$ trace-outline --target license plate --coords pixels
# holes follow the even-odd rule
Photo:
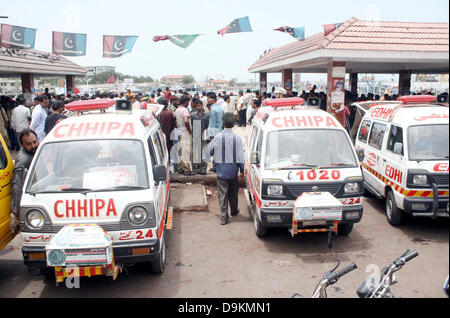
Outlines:
[[[326,225],[327,223],[328,222],[323,220],[319,220],[317,221],[304,221],[302,222],[303,226],[311,226]]]

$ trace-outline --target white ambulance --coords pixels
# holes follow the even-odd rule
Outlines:
[[[301,98],[286,98],[282,99],[266,99],[253,120],[249,128],[245,145],[245,178],[248,196],[252,206],[255,230],[258,237],[266,236],[269,228],[279,227],[288,229],[293,234],[311,232],[326,232],[332,226],[334,233],[347,234],[351,232],[354,224],[360,221],[363,213],[363,179],[357,155],[347,132],[333,115],[314,107],[301,106],[305,101]],[[308,196],[313,192],[330,193],[314,204],[328,204],[330,198],[338,203],[340,211],[337,219],[315,218],[312,214],[302,220],[294,220],[295,202],[304,194]]]
[[[387,219],[390,224],[395,225],[400,224],[404,211],[412,216],[441,217],[449,217],[449,110],[447,105],[432,104],[437,98],[433,96],[413,96],[401,96],[396,103],[373,105],[362,118],[355,144],[356,150],[364,152],[363,169],[365,189],[379,198],[385,198],[385,206]]]
[[[163,272],[166,257],[165,228],[168,209],[170,182],[168,174],[168,155],[164,135],[153,113],[149,112],[125,112],[114,114],[90,114],[71,117],[62,121],[55,126],[40,145],[33,159],[25,181],[21,200],[20,231],[24,242],[22,251],[25,264],[45,269],[49,262],[46,258],[45,249],[48,242],[67,225],[97,224],[108,234],[112,241],[114,264],[132,264],[146,262],[154,272]],[[65,256],[59,255],[53,262],[57,262]]]

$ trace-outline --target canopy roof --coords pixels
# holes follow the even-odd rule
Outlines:
[[[36,76],[63,76],[68,75],[83,76],[88,72],[83,68],[64,57],[42,51],[30,50],[24,50],[12,49],[0,47],[0,77],[16,77],[23,73],[30,73]]]
[[[355,18],[351,18],[325,37],[323,32],[311,36],[302,41],[296,41],[290,44],[271,50],[250,66],[249,71],[254,73],[259,72],[279,72],[283,69],[291,69],[297,73],[327,73],[329,61],[345,61],[347,73],[396,73],[402,70],[409,70],[415,73],[449,73],[449,23],[397,22],[362,21]]]

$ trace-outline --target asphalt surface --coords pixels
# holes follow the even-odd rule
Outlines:
[[[0,254],[0,297],[180,297],[184,298],[199,297],[291,297],[295,292],[310,297],[316,285],[324,273],[333,267],[338,257],[344,265],[354,262],[358,265],[358,269],[350,273],[328,289],[328,297],[356,297],[356,289],[377,266],[381,269],[408,248],[417,250],[420,255],[408,263],[397,273],[398,283],[392,287],[395,297],[446,297],[442,290],[443,282],[449,271],[449,219],[436,219],[408,218],[404,224],[395,228],[389,225],[384,214],[383,201],[372,198],[364,198],[364,214],[362,220],[348,236],[334,236],[332,250],[327,249],[327,235],[322,233],[303,234],[293,237],[285,230],[273,230],[267,238],[261,239],[255,236],[253,223],[248,211],[242,189],[240,195],[240,215],[230,218],[230,223],[223,226],[219,224],[219,210],[214,188],[209,188],[214,194],[208,198],[209,212],[182,212],[174,214],[173,229],[167,232],[167,264],[164,274],[153,274],[144,264],[129,267],[114,282],[111,278],[99,276],[81,279],[79,288],[56,287],[54,279],[47,279],[40,274],[30,273],[23,263],[21,253],[22,240],[18,235]]]

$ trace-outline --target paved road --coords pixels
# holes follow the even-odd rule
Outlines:
[[[387,223],[383,211],[383,201],[369,198],[365,199],[363,219],[348,237],[335,237],[333,250],[327,250],[327,234],[317,233],[306,234],[292,238],[286,230],[275,230],[263,241],[255,236],[252,221],[246,208],[244,196],[240,193],[240,215],[232,218],[230,223],[225,226],[220,226],[217,198],[213,196],[209,200],[209,212],[187,212],[174,214],[174,228],[167,236],[167,265],[165,273],[161,275],[149,273],[145,266],[139,265],[128,268],[128,273],[122,273],[115,282],[106,277],[81,278],[81,289],[69,289],[55,286],[54,280],[45,280],[43,276],[30,274],[21,261],[21,238],[17,238],[0,253],[0,297],[238,297],[290,297],[295,291],[309,297],[322,274],[333,266],[338,256],[345,265],[353,261],[360,267],[329,289],[329,297],[356,297],[355,291],[367,275],[366,268],[371,269],[376,264],[381,268],[407,248],[415,249],[421,254],[405,266],[397,275],[399,283],[392,288],[397,297],[445,297],[442,288],[443,282],[449,271],[449,220],[409,219],[405,225],[394,228]]]

